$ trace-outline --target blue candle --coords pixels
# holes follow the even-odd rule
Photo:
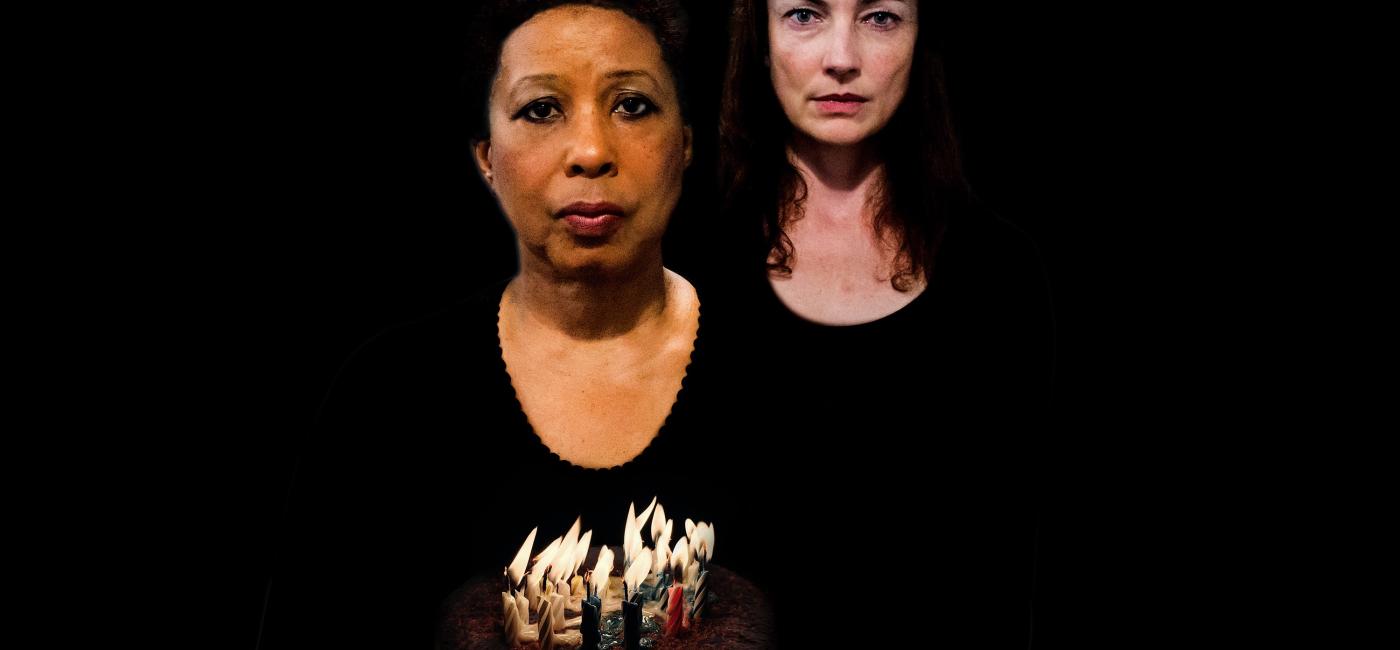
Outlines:
[[[601,640],[601,601],[595,594],[582,600],[582,624],[581,628],[582,640],[581,650],[598,650]]]
[[[640,650],[641,646],[642,610],[641,604],[630,600],[625,600],[622,604],[624,623],[624,650]]]

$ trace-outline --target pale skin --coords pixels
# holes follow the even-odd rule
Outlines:
[[[789,157],[807,184],[807,197],[801,217],[790,221],[785,229],[793,245],[790,275],[770,274],[769,281],[776,295],[792,312],[808,320],[829,325],[853,325],[877,320],[900,310],[924,291],[927,284],[921,276],[904,292],[890,283],[898,267],[899,240],[893,236],[878,237],[869,200],[882,175],[882,163],[874,153],[870,138],[888,123],[907,90],[917,28],[917,3],[898,0],[768,0],[770,71],[776,95],[795,131],[787,149]],[[825,110],[820,98],[835,95],[860,96],[855,112]]]
[[[606,468],[624,464],[644,451],[661,428],[681,387],[699,328],[699,300],[691,283],[662,266],[660,238],[679,197],[682,175],[691,158],[691,131],[681,122],[676,88],[651,31],[620,12],[584,6],[566,6],[541,12],[522,25],[505,41],[489,104],[491,137],[474,148],[477,165],[517,233],[522,270],[505,289],[498,311],[498,334],[506,367],[525,414],[543,443],[564,460],[583,467]],[[579,235],[564,216],[577,202],[614,204],[620,225],[606,236]]]

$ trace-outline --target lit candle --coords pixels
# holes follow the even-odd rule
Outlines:
[[[582,566],[590,549],[592,535],[592,531],[588,530],[579,540],[574,555],[574,563],[573,572],[577,575]]]
[[[684,601],[684,586],[675,583],[669,590],[667,613],[668,617],[665,626],[665,636],[670,637],[678,636],[682,630],[688,627],[687,610]]]
[[[554,604],[552,600],[545,600],[540,610],[540,618],[537,622],[537,637],[539,641],[541,650],[553,650],[555,643],[555,639],[554,630],[552,622],[553,617],[551,611]]]
[[[652,520],[651,533],[651,537],[657,549],[667,545],[661,541],[660,537],[665,531],[667,521],[664,508],[661,504],[657,503],[656,507],[655,516]]]
[[[640,595],[640,587],[650,574],[652,566],[652,553],[650,549],[643,548],[637,555],[630,566],[625,570],[624,581],[625,590],[624,597],[628,600],[633,600]]]
[[[707,605],[708,589],[707,581],[708,571],[702,571],[699,576],[693,599],[693,604],[690,610],[689,617],[692,621],[698,622],[703,620]]]
[[[503,633],[506,644],[513,647],[520,644],[524,641],[522,633],[526,623],[520,619],[516,605],[516,601],[508,593],[502,592]]]
[[[653,497],[653,500],[637,519],[636,525],[639,530],[645,526],[647,521],[650,517],[654,509],[657,505],[658,500],[657,497]]]
[[[641,604],[625,599],[622,603],[624,626],[624,650],[640,650],[642,611]]]
[[[639,586],[650,572],[652,558],[650,550],[643,548],[633,560],[632,564],[625,569],[624,582],[624,599],[622,606],[624,617],[624,646],[629,649],[640,649],[642,614],[641,597]]]
[[[567,627],[565,623],[565,608],[567,600],[567,596],[559,593],[555,593],[550,596],[550,616],[552,623],[552,628],[556,633],[564,631]]]
[[[533,573],[527,575],[526,581],[525,595],[529,611],[533,611],[537,610],[541,600],[541,592],[539,578]]]
[[[519,625],[522,632],[528,628],[529,616],[529,602],[525,595],[517,591],[514,598],[519,617]]]
[[[537,610],[542,604],[543,597],[554,584],[549,575],[554,558],[558,554],[563,538],[555,538],[536,558],[530,572],[533,576],[532,581],[534,585],[527,585],[527,596],[532,610]]]
[[[653,569],[658,572],[665,572],[669,566],[671,553],[670,543],[673,527],[673,520],[666,520],[659,530],[659,534],[655,536],[657,554]],[[658,531],[654,525],[653,531]],[[659,506],[657,512],[661,512]]]
[[[681,538],[677,543],[671,556],[671,574],[676,577],[676,582],[670,589],[666,600],[667,620],[665,626],[665,636],[670,637],[678,636],[688,625],[687,616],[688,612],[684,602],[684,587],[682,583],[682,578],[689,563],[690,553],[687,539]]]
[[[590,581],[593,593],[599,596],[603,595],[607,585],[614,561],[614,554],[608,547],[604,546],[600,550],[598,555],[596,564],[590,576]],[[602,613],[600,604],[600,615]]]
[[[523,575],[538,531],[538,526],[529,533],[529,534],[512,561],[507,568],[507,572],[510,580],[510,589],[513,590],[518,588]]]
[[[585,598],[581,603],[583,612],[581,625],[582,643],[581,650],[597,650],[601,641],[601,602],[596,595]]]
[[[695,580],[695,589],[690,614],[690,619],[698,621],[702,619],[708,606],[708,564],[713,555],[715,544],[715,526],[711,523],[702,522],[696,525],[694,534],[697,544],[695,552],[698,574]]]

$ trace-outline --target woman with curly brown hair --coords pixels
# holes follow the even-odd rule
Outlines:
[[[726,186],[723,230],[743,247],[727,276],[758,331],[751,356],[762,361],[753,387],[770,421],[762,428],[782,438],[776,449],[811,487],[794,507],[800,519],[827,523],[823,549],[851,551],[855,557],[910,563],[884,577],[902,586],[894,591],[932,606],[915,626],[879,626],[895,637],[924,633],[960,647],[1024,647],[1029,635],[1034,546],[1034,446],[1043,432],[1052,360],[1051,317],[1046,277],[1037,250],[1025,234],[981,205],[964,177],[941,66],[936,6],[915,0],[735,0],[731,17],[731,42],[720,120],[722,183]],[[774,595],[783,635],[823,629],[812,608],[794,604],[829,580],[829,573],[799,571],[774,581],[787,589]],[[912,517],[931,522],[928,543],[886,535]]]

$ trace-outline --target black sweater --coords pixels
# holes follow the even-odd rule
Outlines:
[[[613,469],[585,469],[557,458],[535,435],[519,405],[501,357],[495,324],[503,283],[425,320],[389,329],[360,347],[340,373],[321,412],[318,441],[305,452],[297,480],[283,569],[274,581],[267,647],[430,647],[442,599],[468,578],[482,574],[499,575],[532,528],[540,526],[534,549],[537,553],[582,515],[582,530],[593,529],[593,543],[621,544],[628,502],[635,502],[638,513],[657,495],[674,523],[673,541],[684,535],[684,518],[716,522],[716,549],[723,549],[727,530],[723,509],[700,488],[716,446],[705,441],[707,413],[714,413],[714,378],[708,349],[709,325],[704,316],[682,389],[665,423],[648,448],[634,460]]]

